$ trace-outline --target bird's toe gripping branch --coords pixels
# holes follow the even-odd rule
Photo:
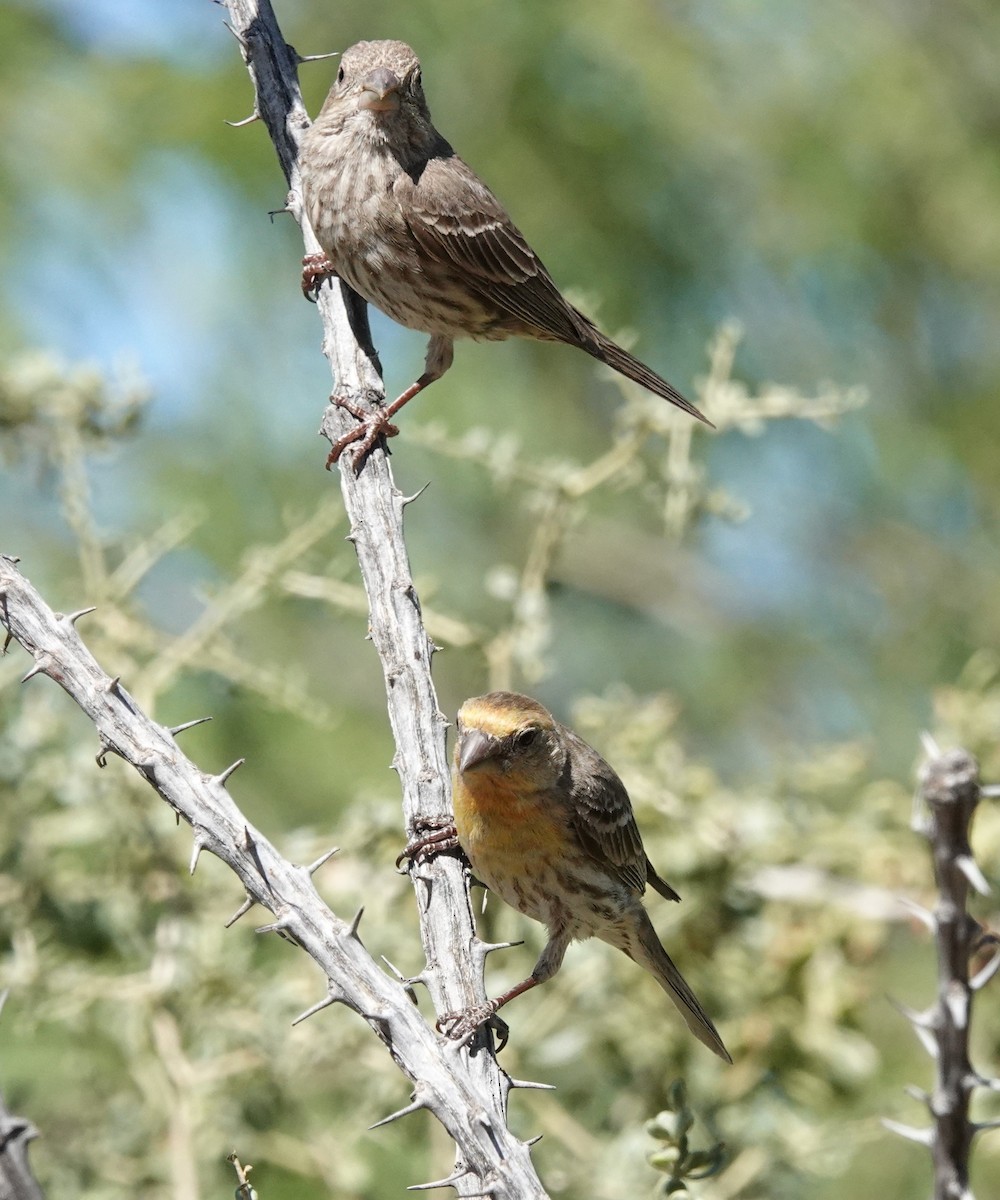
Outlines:
[[[439,854],[461,848],[455,826],[451,816],[427,816],[418,818],[415,824],[414,835],[397,857],[395,865],[404,875],[414,863],[426,861]],[[408,865],[402,868],[404,861]]]
[[[389,420],[396,406],[366,410],[347,398],[334,395],[331,399],[332,403],[348,412],[359,421],[359,425],[333,443],[325,464],[328,471],[338,461],[345,450],[354,443],[359,443],[353,457],[353,467],[355,474],[359,474],[370,451],[380,439],[398,436],[399,428]]]
[[[320,288],[324,281],[334,276],[335,272],[333,265],[323,252],[305,255],[302,260],[302,273],[301,284],[303,295],[311,302],[316,302]]]
[[[436,1029],[451,1040],[460,1041],[471,1037],[482,1027],[487,1026],[492,1030],[497,1040],[497,1053],[504,1048],[509,1038],[509,1028],[506,1022],[497,1015],[497,1001],[488,1001],[483,1004],[464,1010],[445,1013],[436,1022]]]

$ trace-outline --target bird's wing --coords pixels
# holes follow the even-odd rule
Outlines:
[[[596,751],[569,729],[562,731],[569,749],[570,785],[573,802],[571,818],[572,827],[585,851],[603,866],[611,869],[628,887],[641,894],[645,889],[649,867],[627,792],[620,778]]]
[[[462,159],[450,153],[431,158],[418,176],[403,174],[397,185],[403,214],[413,237],[423,251],[459,266],[468,285],[503,311],[550,337],[576,344],[593,340],[590,323],[563,298],[548,272],[497,199]]]

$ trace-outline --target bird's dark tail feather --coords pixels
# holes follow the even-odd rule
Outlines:
[[[680,1012],[690,1030],[699,1040],[727,1063],[733,1062],[713,1023],[661,944],[648,916],[643,912],[645,919],[638,922],[638,941],[630,940],[630,945],[622,948],[638,963],[652,973]]]
[[[594,357],[653,393],[663,398],[710,427],[715,427],[698,409],[670,384],[638,359],[591,325],[591,337],[581,342],[582,347]]]

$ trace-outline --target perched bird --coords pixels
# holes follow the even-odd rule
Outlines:
[[[389,420],[411,398],[445,373],[452,363],[454,339],[500,340],[517,336],[574,345],[702,421],[709,423],[674,387],[609,338],[562,296],[550,275],[494,195],[434,128],[422,88],[420,63],[411,48],[400,41],[364,41],[343,52],[338,75],[317,118],[302,138],[299,160],[304,208],[324,253],[303,259],[303,289],[308,296],[331,271],[369,302],[402,325],[430,334],[424,373],[391,404],[371,414],[339,401],[363,423],[332,447],[330,463],[353,441],[362,441],[354,462],[358,467],[378,436],[398,433]]]
[[[658,875],[646,856],[624,784],[598,753],[532,698],[499,690],[466,701],[459,712],[454,763],[454,831],[476,877],[514,908],[547,926],[549,938],[529,978],[479,1008],[444,1018],[444,1027],[452,1036],[461,1036],[490,1019],[502,1005],[557,973],[570,942],[594,936],[620,949],[655,977],[697,1038],[726,1062],[732,1061],[714,1025],[660,943],[641,899],[647,883],[668,900],[679,900],[678,894]],[[439,848],[446,843],[442,830],[425,840]]]

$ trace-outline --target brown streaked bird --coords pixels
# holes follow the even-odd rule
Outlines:
[[[308,296],[331,271],[369,302],[402,325],[430,334],[423,375],[391,404],[370,414],[338,399],[362,423],[334,445],[327,465],[354,441],[361,441],[354,461],[357,468],[378,437],[398,433],[390,419],[406,402],[449,370],[455,339],[500,340],[516,336],[573,345],[709,425],[709,421],[667,381],[609,338],[563,297],[550,275],[495,196],[434,128],[422,88],[420,63],[410,46],[398,41],[361,41],[344,52],[336,80],[317,118],[302,138],[299,160],[304,208],[324,253],[303,259],[303,289]]]
[[[625,786],[607,762],[572,730],[556,721],[540,703],[521,694],[499,691],[467,700],[458,714],[453,783],[454,832],[475,876],[508,904],[548,927],[548,940],[530,976],[481,1007],[442,1018],[441,1026],[452,1036],[461,1037],[492,1018],[507,1002],[557,973],[570,942],[595,936],[618,948],[651,973],[676,1006],[694,1036],[726,1062],[732,1061],[713,1023],[662,946],[641,900],[647,884],[670,901],[681,898],[656,872],[645,853]],[[407,848],[409,857],[448,845],[445,829]]]

